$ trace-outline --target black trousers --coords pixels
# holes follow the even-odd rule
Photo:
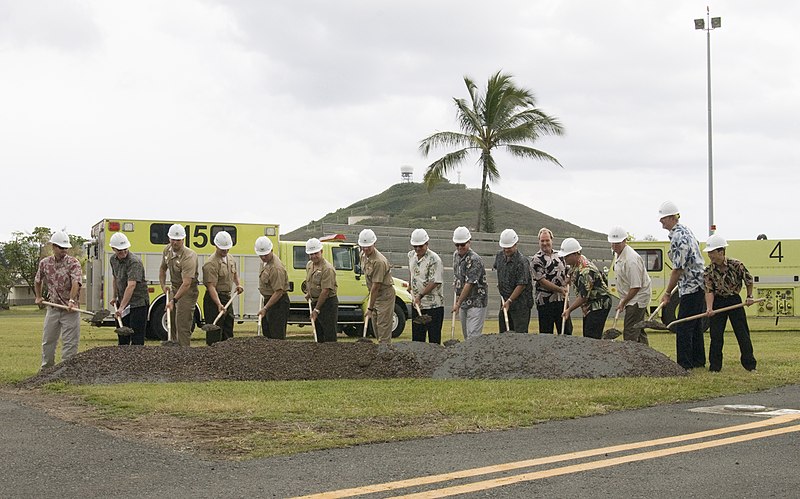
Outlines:
[[[317,339],[317,343],[328,342],[337,342],[338,318],[338,297],[335,296],[331,297],[329,296],[321,307],[319,307],[320,312],[315,322]],[[316,300],[311,304],[316,309]]]
[[[221,331],[220,339],[225,340],[233,337],[234,321],[233,304],[231,304],[220,319],[215,324],[220,327]],[[203,304],[203,313],[206,324],[212,324],[219,314],[219,310],[216,304],[213,300],[208,292],[204,295]],[[218,296],[223,305],[227,304],[231,297],[230,293],[219,292]]]
[[[444,307],[439,307],[428,309],[422,309],[422,313],[431,317],[433,319],[427,324],[417,324],[413,322],[413,319],[419,315],[414,306],[412,308],[412,341],[425,342],[427,334],[427,340],[431,343],[441,344],[441,333],[444,315]]]
[[[499,332],[512,332],[528,334],[531,312],[531,308],[524,302],[515,300],[509,307],[508,312],[507,310],[509,322],[508,328],[505,323],[505,318],[501,307],[498,313]]]
[[[562,334],[561,326],[562,322],[561,316],[564,308],[564,301],[549,302],[542,305],[537,305],[538,318],[539,324],[539,332],[542,334],[553,334],[554,325],[559,334]],[[572,335],[573,327],[570,317],[565,322],[563,334],[568,335]]]
[[[704,341],[702,329],[702,321],[698,319],[676,325],[676,351],[677,363],[685,369],[705,367],[705,356]],[[680,296],[678,319],[702,313],[705,309],[704,290]]]
[[[144,305],[136,308],[130,308],[129,314],[122,318],[123,326],[133,328],[134,334],[130,335],[118,335],[118,345],[144,345],[147,320],[148,306]]]
[[[722,367],[724,338],[723,337],[726,324],[729,319],[740,349],[740,361],[742,366],[749,371],[756,369],[756,360],[753,354],[753,350],[746,314],[743,307],[713,315],[710,320],[709,371],[720,371]],[[717,309],[742,303],[740,295],[722,296],[714,296],[713,308]]]
[[[583,318],[583,336],[595,339],[601,339],[605,324],[611,308],[607,308],[591,311]]]
[[[290,308],[290,301],[288,294],[284,293],[281,298],[268,309],[265,315],[262,319],[262,335],[272,339],[285,339],[289,312]],[[268,302],[270,297],[264,297],[264,304]]]

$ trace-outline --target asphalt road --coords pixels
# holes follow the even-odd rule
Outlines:
[[[596,417],[546,423],[524,429],[373,445],[237,463],[206,461],[181,452],[120,439],[105,431],[56,419],[40,411],[0,397],[0,494],[4,497],[257,497],[287,497],[411,479],[407,487],[369,494],[362,497],[391,497],[425,491],[433,492],[429,497],[458,492],[465,497],[704,497],[799,497],[800,481],[800,419],[783,420],[726,410],[724,414],[695,412],[690,409],[735,404],[761,405],[773,408],[800,410],[800,384],[755,394],[615,413]],[[464,472],[468,477],[415,485],[418,479],[452,472]],[[651,440],[679,436],[718,429],[718,435],[690,435],[668,443]],[[469,489],[446,490],[454,486],[465,486]],[[495,466],[515,462],[504,470]],[[627,444],[626,448],[605,448]]]

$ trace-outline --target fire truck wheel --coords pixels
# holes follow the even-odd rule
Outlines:
[[[163,341],[167,340],[167,336],[166,321],[164,301],[162,300],[154,305],[148,322],[147,335],[148,339]]]

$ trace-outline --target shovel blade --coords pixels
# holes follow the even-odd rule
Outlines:
[[[612,340],[622,335],[622,333],[618,330],[614,328],[604,331],[603,336],[602,334],[602,339],[607,339]]]
[[[425,325],[430,323],[433,320],[431,316],[426,315],[422,315],[415,317],[412,321],[412,323],[417,324]]]
[[[121,336],[129,336],[134,334],[134,330],[129,327],[123,326],[115,329],[116,334],[120,335]]]
[[[644,328],[656,330],[661,330],[665,331],[670,330],[666,325],[659,321],[651,320],[646,320],[648,321],[643,321],[634,325],[634,328]]]
[[[217,325],[213,324],[205,324],[200,328],[204,331],[208,333],[209,332],[216,332],[221,330],[221,327]]]

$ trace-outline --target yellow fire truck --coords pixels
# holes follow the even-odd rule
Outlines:
[[[764,317],[787,317],[796,315],[796,298],[800,290],[800,240],[729,240],[725,255],[742,261],[754,277],[754,298],[764,298],[765,301],[744,309],[749,316]],[[643,259],[648,272],[652,280],[651,310],[658,306],[668,284],[673,265],[668,256],[669,241],[631,241],[630,245]],[[664,307],[662,316],[666,324],[674,320],[678,294],[672,296],[671,305]],[[617,295],[615,278],[612,267],[609,273],[609,283],[612,293]],[[705,263],[709,263],[707,254],[703,252]],[[744,299],[745,290],[744,286],[742,291]],[[706,245],[701,243],[701,250]]]
[[[306,273],[305,268],[308,258],[305,252],[305,242],[281,241],[279,237],[279,226],[274,224],[137,220],[115,218],[102,220],[92,227],[90,240],[86,243],[87,255],[87,308],[94,310],[107,308],[112,296],[112,275],[109,258],[114,254],[109,245],[110,237],[117,232],[123,232],[131,242],[130,250],[142,258],[150,296],[147,337],[151,339],[166,339],[165,297],[158,282],[162,251],[169,241],[167,233],[172,223],[181,223],[186,231],[185,245],[198,253],[198,266],[202,268],[203,263],[215,250],[213,240],[217,233],[224,230],[230,234],[234,244],[228,255],[236,260],[244,293],[236,298],[232,305],[236,319],[239,323],[256,320],[261,301],[257,283],[262,260],[252,250],[257,237],[266,236],[273,240],[274,251],[285,265],[289,278],[291,309],[288,323],[296,325],[310,325],[308,306],[302,291]],[[340,331],[353,337],[362,333],[368,294],[366,283],[361,274],[359,246],[346,240],[342,235],[323,237],[323,255],[336,269],[338,287]],[[403,332],[407,318],[411,315],[411,298],[404,281],[395,278],[396,299],[393,324],[393,337],[397,337]],[[206,289],[201,284],[200,295],[195,312],[195,325],[204,324],[201,304]],[[202,284],[202,271],[198,277]],[[107,325],[114,326],[110,320]]]

